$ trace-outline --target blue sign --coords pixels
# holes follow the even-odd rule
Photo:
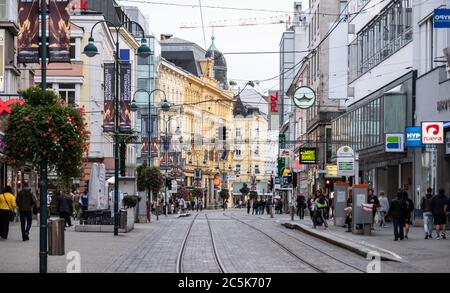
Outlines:
[[[435,9],[434,12],[434,28],[450,28],[450,9],[446,8],[441,8],[439,9]]]
[[[407,127],[406,130],[406,147],[409,148],[422,148],[425,146],[422,144],[421,137],[421,127]]]
[[[281,184],[281,177],[275,177],[275,184]]]

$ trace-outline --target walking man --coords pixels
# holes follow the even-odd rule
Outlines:
[[[404,238],[404,225],[407,207],[404,199],[403,198],[403,194],[401,190],[400,189],[397,193],[397,198],[393,200],[391,204],[389,209],[388,214],[393,220],[394,232],[394,241],[398,241],[398,239],[403,240]]]
[[[73,226],[71,224],[71,220],[70,216],[73,210],[71,209],[73,208],[72,201],[69,197],[61,194],[61,192],[58,192],[57,203],[57,212],[59,213],[60,217],[61,218],[65,220],[65,226],[69,227]]]
[[[446,233],[445,235],[447,218],[446,214],[448,206],[448,198],[445,194],[445,189],[439,189],[438,195],[433,197],[431,203],[431,208],[434,219],[434,223],[436,226],[436,231],[437,235],[436,239],[441,239],[441,237],[446,240]]]
[[[303,194],[300,194],[297,198],[297,214],[301,220],[304,219],[305,200],[305,198]]]
[[[31,228],[32,224],[32,210],[35,204],[35,200],[32,193],[30,188],[27,183],[24,183],[23,188],[18,194],[17,197],[16,202],[19,209],[19,213],[21,225],[22,238],[23,242],[29,240],[29,232]]]
[[[432,192],[432,188],[428,188],[427,191],[426,195],[422,198],[421,203],[421,207],[423,214],[424,229],[425,233],[425,238],[423,239],[432,239],[433,223],[433,215],[431,207],[432,198],[433,198]]]
[[[381,191],[380,194],[379,200],[379,204],[380,206],[378,210],[379,214],[379,226],[380,228],[385,227],[386,227],[385,222],[386,215],[389,210],[389,202],[386,196],[384,191]]]

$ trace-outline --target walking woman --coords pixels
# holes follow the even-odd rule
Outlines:
[[[414,210],[414,204],[410,198],[408,197],[408,193],[405,191],[403,191],[403,198],[406,204],[407,209],[406,207],[405,224],[405,233],[404,237],[407,239],[408,239],[408,235],[410,228],[412,225],[413,224],[411,218],[412,214]]]
[[[15,215],[15,211],[17,207],[14,195],[12,193],[12,188],[9,186],[5,186],[1,195],[0,193],[0,238],[6,240],[9,232],[9,223],[14,221]]]

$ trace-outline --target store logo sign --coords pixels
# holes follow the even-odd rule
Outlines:
[[[435,9],[434,12],[434,28],[450,28],[450,9],[446,8],[441,8],[439,9]]]
[[[279,94],[277,91],[276,96],[271,96],[270,99],[270,112],[273,113],[278,113],[279,111],[277,107],[277,102],[279,98]]]
[[[425,144],[444,144],[444,126],[443,122],[422,122],[422,143]]]
[[[407,127],[406,130],[406,147],[409,148],[421,148],[425,146],[422,144],[421,135],[421,127]]]
[[[402,134],[386,134],[386,138],[385,149],[386,152],[403,152],[404,150],[404,146],[403,148],[404,142],[403,144],[404,138],[403,140],[404,135]]]

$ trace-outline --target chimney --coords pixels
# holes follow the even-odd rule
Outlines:
[[[161,42],[162,40],[166,40],[171,38],[174,36],[171,34],[161,34],[160,37]]]

